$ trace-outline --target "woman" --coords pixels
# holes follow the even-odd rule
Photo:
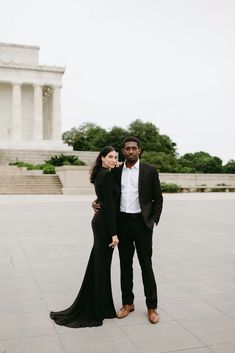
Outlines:
[[[77,297],[74,302],[68,309],[57,312],[51,312],[50,316],[57,324],[75,328],[80,327],[84,327],[101,326],[104,318],[115,318],[116,314],[113,302],[111,286],[111,277],[110,275],[113,250],[118,243],[116,227],[116,222],[117,208],[119,196],[119,190],[113,179],[111,169],[115,167],[117,162],[117,154],[112,146],[106,146],[100,152],[96,160],[92,170],[90,180],[95,186],[95,190],[100,207],[99,212],[95,214],[92,220],[92,226],[94,237],[94,243],[81,287]]]

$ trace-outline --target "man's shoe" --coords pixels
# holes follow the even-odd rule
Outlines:
[[[156,310],[154,309],[148,309],[148,314],[147,312],[148,319],[150,323],[155,324],[158,322],[159,322],[160,318],[160,317]]]
[[[129,313],[134,311],[134,304],[126,304],[128,305],[123,305],[123,306],[117,313],[117,318],[121,319],[127,317]]]

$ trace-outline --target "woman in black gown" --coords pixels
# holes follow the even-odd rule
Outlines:
[[[116,228],[116,220],[119,195],[119,190],[114,180],[110,169],[115,167],[117,162],[117,154],[112,146],[106,146],[100,152],[91,173],[90,182],[95,184],[95,190],[100,207],[99,212],[95,214],[92,220],[92,226],[94,237],[94,243],[81,287],[77,297],[72,305],[65,310],[57,312],[51,312],[50,317],[54,320],[56,324],[74,328],[85,327],[101,326],[104,318],[115,318],[116,314],[113,302],[111,286],[111,262],[114,247],[118,244],[118,240]]]

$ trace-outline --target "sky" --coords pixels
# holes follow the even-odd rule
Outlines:
[[[221,158],[225,164],[229,159],[235,159],[235,30],[235,0],[229,0],[39,0],[2,0],[0,16],[0,42],[35,45],[40,46],[40,64],[65,66],[66,70],[63,77],[62,100],[62,130],[66,131],[73,127],[78,127],[85,122],[92,122],[108,129],[115,125],[125,128],[135,119],[152,122],[158,127],[161,134],[166,134],[176,143],[179,155],[190,152],[204,151]]]

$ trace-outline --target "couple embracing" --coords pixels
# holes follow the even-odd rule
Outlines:
[[[123,165],[117,167],[117,153],[112,146],[106,146],[100,152],[92,170],[90,180],[94,185],[97,198],[92,204],[95,212],[92,222],[92,226],[94,237],[94,242],[85,274],[80,290],[73,304],[68,308],[62,311],[50,313],[50,317],[59,325],[76,328],[83,327],[101,326],[104,319],[116,317],[122,319],[135,310],[134,304],[133,281],[133,257],[136,250],[141,270],[147,309],[147,319],[154,324],[158,322],[160,318],[157,309],[158,300],[157,295],[157,288],[152,266],[152,237],[154,224],[158,224],[161,214],[163,201],[158,174],[154,166],[144,163],[139,160],[141,149],[139,139],[131,136],[124,139],[122,152],[125,158]],[[122,308],[116,313],[113,301],[111,285],[111,265],[113,250],[118,245],[121,275]]]

